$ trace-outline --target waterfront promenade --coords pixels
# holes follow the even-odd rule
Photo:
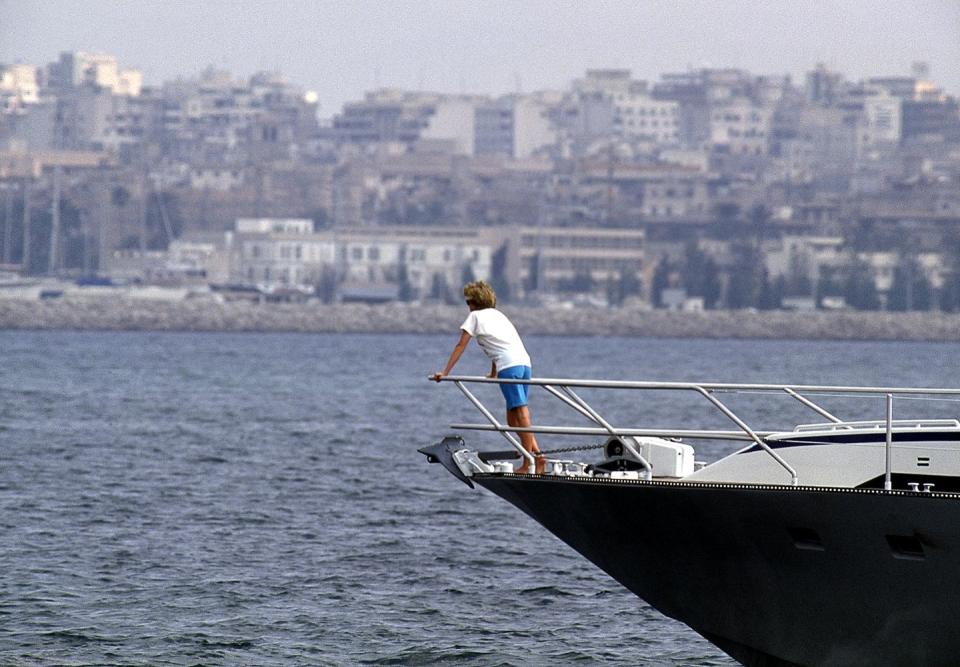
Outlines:
[[[118,298],[100,299],[0,300],[0,329],[40,329],[179,331],[254,331],[395,333],[455,333],[467,310],[456,306],[395,304],[378,305],[262,304],[243,302],[217,302],[210,300],[158,301]],[[523,335],[605,335],[651,337],[855,340],[905,340],[960,341],[960,315],[939,313],[834,312],[740,311],[709,311],[698,313],[588,308],[566,309],[504,307]]]

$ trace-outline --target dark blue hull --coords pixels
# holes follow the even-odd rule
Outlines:
[[[639,482],[502,475],[476,475],[471,480],[514,504],[653,607],[692,628],[745,665],[960,665],[960,594],[960,497],[950,494],[919,494],[871,490]]]

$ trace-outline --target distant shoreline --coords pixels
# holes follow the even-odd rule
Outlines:
[[[377,305],[259,304],[240,302],[216,303],[208,300],[162,301],[124,298],[0,300],[0,330],[164,331],[368,333],[455,333],[467,310],[456,306],[394,304]],[[710,311],[695,313],[632,310],[523,308],[506,306],[503,310],[510,315],[523,335],[633,336],[637,337],[913,341],[960,341],[960,314],[864,312]]]

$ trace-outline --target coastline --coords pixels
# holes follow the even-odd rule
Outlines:
[[[466,315],[463,306],[388,304],[380,305],[260,304],[244,302],[220,303],[204,299],[169,301],[128,298],[91,298],[38,300],[0,299],[0,330],[165,331],[367,333],[427,334],[455,332]],[[504,309],[524,335],[604,335],[646,337],[911,341],[960,341],[960,315],[935,312],[912,312],[908,313],[837,311],[792,312],[788,311],[706,311],[697,313],[633,310],[524,308],[505,305]]]

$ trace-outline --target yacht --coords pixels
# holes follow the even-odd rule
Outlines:
[[[960,663],[960,636],[955,629],[960,610],[960,486],[960,422],[956,419],[911,419],[901,417],[902,404],[916,408],[918,400],[957,401],[960,389],[672,382],[635,382],[571,379],[512,380],[542,388],[589,422],[590,426],[534,425],[527,429],[502,425],[475,395],[475,384],[505,382],[481,377],[451,376],[442,379],[456,386],[484,416],[487,422],[450,424],[457,433],[419,451],[470,487],[479,486],[510,502],[660,612],[682,622],[746,666],[829,665],[952,665]],[[615,426],[579,394],[584,388],[639,392],[691,392],[732,424],[731,430],[683,428],[627,428]],[[755,429],[729,406],[725,394],[782,395],[816,414],[815,421],[771,431]],[[547,466],[542,474],[516,474],[521,457],[534,469],[533,457],[521,447],[515,433],[527,430],[591,442],[545,453]],[[835,397],[873,396],[886,409],[873,421],[848,421],[826,409],[825,402]],[[495,431],[509,441],[511,448],[496,452],[472,450],[461,431]],[[698,461],[693,443],[715,440],[735,441],[735,451],[711,463]]]

